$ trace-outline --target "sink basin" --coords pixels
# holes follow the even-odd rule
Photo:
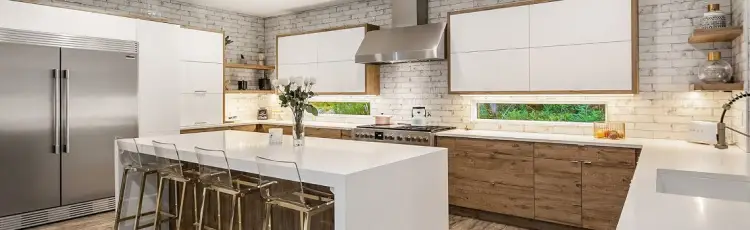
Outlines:
[[[709,198],[732,201],[750,202],[750,177],[739,175],[719,174],[687,171],[664,169],[657,169],[657,177],[656,186],[657,192],[680,195]]]

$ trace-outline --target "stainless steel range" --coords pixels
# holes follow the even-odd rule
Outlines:
[[[435,133],[454,129],[457,127],[441,126],[421,126],[399,125],[362,125],[352,130],[352,139],[361,141],[380,142],[402,144],[428,146],[435,146],[436,140]]]

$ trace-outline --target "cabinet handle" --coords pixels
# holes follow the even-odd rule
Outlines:
[[[194,93],[207,93],[207,90],[195,90]]]
[[[590,161],[586,161],[582,163],[589,165],[593,163]]]
[[[577,160],[572,160],[569,162],[573,163],[577,163],[576,164],[581,162]]]

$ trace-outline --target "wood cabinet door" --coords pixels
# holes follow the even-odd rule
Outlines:
[[[535,219],[575,226],[580,226],[582,217],[581,202],[581,163],[574,160],[546,159],[544,158],[534,158],[534,177]]]
[[[450,79],[450,92],[482,92],[505,91],[529,91],[529,49],[526,48],[522,49],[518,49],[461,53],[452,54],[450,65],[451,78]]]
[[[523,142],[470,139],[459,138],[449,142],[444,139],[438,139],[438,146],[449,147],[449,200],[452,205],[528,218],[533,218],[533,171],[532,144]]]
[[[582,177],[582,195],[583,227],[597,230],[602,229],[615,229],[633,177],[634,172],[634,168],[630,167],[616,167],[603,165],[593,162],[583,164]]]
[[[305,135],[311,137],[327,138],[336,139],[341,139],[342,137],[342,131],[337,129],[312,128],[305,128]]]
[[[251,132],[256,132],[256,129],[257,125],[242,125],[240,126],[236,126],[232,127],[232,130],[240,131]]]
[[[450,53],[458,53],[508,49],[525,48],[529,48],[529,6],[520,6],[505,8],[452,15],[450,17]]]
[[[262,129],[261,129],[263,133],[268,133],[269,131],[269,129],[276,128],[282,128],[283,130],[283,134],[286,135],[292,135],[292,127],[290,126],[269,125],[262,125]]]

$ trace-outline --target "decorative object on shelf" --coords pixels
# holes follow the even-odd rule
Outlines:
[[[700,73],[698,77],[700,81],[707,83],[727,83],[731,81],[733,74],[733,70],[730,63],[726,61],[721,59],[721,53],[717,51],[713,51],[708,53],[708,61],[700,67]]]
[[[720,10],[720,4],[707,4],[707,12],[703,16],[701,20],[701,28],[705,29],[722,28],[727,27],[727,15]]]
[[[274,145],[278,145],[282,144],[283,140],[283,129],[281,128],[272,128],[270,129],[269,130],[269,144]]]
[[[594,122],[593,125],[593,129],[594,137],[598,139],[608,139],[617,140],[625,138],[625,123],[619,122]]]
[[[257,119],[260,120],[268,120],[269,116],[268,115],[268,109],[266,108],[259,108],[258,110]]]
[[[311,78],[295,77],[291,79],[285,78],[278,79],[276,86],[279,93],[279,99],[281,107],[287,108],[288,106],[291,110],[293,115],[293,132],[294,146],[304,146],[304,133],[305,135],[303,120],[305,112],[308,112],[316,116],[318,115],[318,111],[308,100],[316,95],[311,89],[316,83],[316,78]]]
[[[246,90],[250,89],[248,87],[248,82],[243,80],[239,80],[238,83],[238,90]]]
[[[248,64],[247,60],[246,60],[244,55],[243,54],[239,54],[239,56],[238,63],[241,64]]]
[[[157,10],[156,7],[152,4],[148,4],[145,9],[141,9],[141,13],[144,15],[145,15],[150,18],[162,18],[162,14],[161,11]]]
[[[265,65],[265,61],[266,57],[264,53],[259,53],[258,56],[258,65]]]
[[[233,43],[234,41],[231,40],[230,36],[225,36],[224,41],[224,45],[227,46]]]
[[[272,86],[271,81],[266,73],[262,73],[263,75],[263,77],[259,79],[258,80],[259,89],[262,90],[272,90]]]

